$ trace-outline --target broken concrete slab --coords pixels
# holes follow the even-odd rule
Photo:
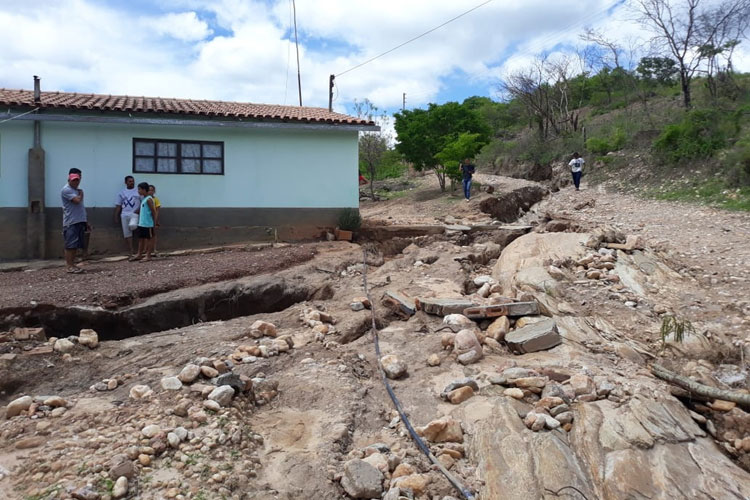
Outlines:
[[[527,302],[516,302],[485,306],[479,306],[469,307],[463,310],[464,315],[473,320],[505,316],[517,317],[521,316],[536,315],[540,314],[538,302],[534,301]]]
[[[528,353],[550,349],[562,343],[555,321],[551,319],[547,319],[518,329],[507,334],[505,338],[506,342],[511,350],[518,354]]]
[[[396,312],[407,318],[415,314],[417,309],[417,306],[414,300],[403,294],[393,291],[385,291],[383,298],[383,303],[394,308]]]
[[[465,309],[468,308],[475,307],[476,303],[464,298],[417,298],[416,300],[417,308],[429,314],[441,316],[446,316],[450,314],[462,314]]]

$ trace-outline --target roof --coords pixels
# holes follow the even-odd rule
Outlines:
[[[372,121],[358,118],[339,113],[331,112],[324,108],[287,106],[236,102],[166,98],[72,93],[64,92],[41,92],[41,102],[35,102],[33,91],[0,88],[0,106],[21,106],[48,109],[80,111],[94,111],[151,113],[184,115],[231,119],[273,120],[312,123],[358,125],[375,125]]]

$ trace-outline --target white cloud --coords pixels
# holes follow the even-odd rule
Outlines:
[[[288,0],[161,0],[153,4],[153,13],[116,0],[39,0],[32,5],[0,0],[0,87],[31,88],[33,74],[41,75],[43,89],[297,104],[296,61]],[[335,108],[340,111],[355,99],[368,98],[380,108],[400,109],[403,93],[407,93],[407,106],[423,106],[461,79],[492,94],[504,72],[525,64],[536,54],[560,45],[563,51],[581,44],[578,36],[586,26],[597,27],[616,40],[648,37],[632,19],[633,14],[620,5],[611,17],[607,12],[613,0],[506,0],[492,2],[440,29],[358,69],[339,74],[451,18],[479,3],[442,0],[349,0],[319,0],[296,3],[304,105],[327,107],[329,74],[337,74]],[[750,70],[750,51],[741,45],[735,59],[737,69]]]
[[[195,12],[183,12],[181,13],[170,13],[154,18],[145,18],[143,21],[144,25],[160,35],[166,35],[181,41],[188,42],[193,42],[202,40],[211,35],[212,31],[205,21],[199,19]]]

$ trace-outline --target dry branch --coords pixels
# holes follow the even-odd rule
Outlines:
[[[705,385],[670,371],[658,364],[653,364],[651,370],[654,375],[660,378],[683,388],[692,393],[709,398],[734,402],[746,408],[750,408],[750,394],[737,391],[723,390]]]

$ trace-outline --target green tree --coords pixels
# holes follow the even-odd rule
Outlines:
[[[446,145],[440,152],[435,155],[440,166],[435,169],[442,169],[444,175],[451,179],[452,185],[461,180],[461,175],[459,165],[460,161],[467,158],[474,158],[475,156],[487,142],[479,133],[464,133],[459,134],[457,138]]]
[[[463,133],[478,134],[477,141],[486,144],[491,134],[491,129],[482,118],[478,111],[471,108],[472,104],[464,105],[453,102],[449,102],[442,105],[430,104],[427,110],[420,109],[408,110],[395,114],[395,121],[394,125],[398,138],[396,146],[397,151],[419,171],[431,169],[435,172],[442,191],[445,191],[445,167],[437,156],[447,145],[456,140]]]
[[[679,72],[676,61],[668,57],[645,57],[640,60],[636,70],[644,80],[657,83],[661,85],[671,85],[675,83],[675,78]]]
[[[371,198],[375,201],[374,188],[374,182],[378,167],[381,163],[388,148],[390,137],[383,130],[375,132],[361,132],[359,136],[359,164],[365,168],[369,178],[369,185]],[[372,102],[365,98],[363,101],[354,100],[354,107],[357,117],[372,120],[378,114],[379,110]],[[380,117],[382,124],[388,119],[384,112]]]

